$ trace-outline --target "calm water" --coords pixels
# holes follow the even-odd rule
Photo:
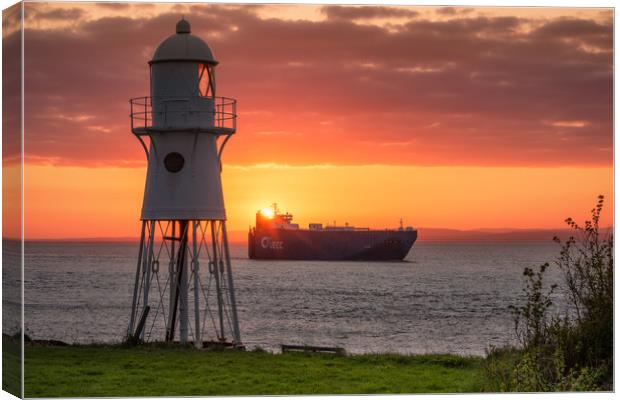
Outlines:
[[[372,352],[424,353],[441,352],[482,355],[490,345],[502,345],[513,341],[513,324],[508,308],[521,294],[523,268],[554,260],[559,248],[551,243],[417,243],[405,262],[343,262],[255,261],[247,259],[245,246],[232,245],[233,264],[242,337],[245,345],[275,350],[282,344],[298,344],[340,346],[353,353]],[[27,334],[36,339],[53,339],[71,342],[120,342],[126,329],[130,308],[137,250],[137,244],[99,243],[26,243],[25,312]],[[551,281],[558,281],[559,275],[552,270]]]

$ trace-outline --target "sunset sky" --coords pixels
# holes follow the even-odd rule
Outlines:
[[[230,231],[244,231],[253,223],[255,211],[276,202],[302,225],[312,222],[348,222],[357,226],[396,227],[401,216],[408,226],[465,229],[492,228],[557,228],[568,215],[582,221],[600,193],[610,200],[603,222],[610,225],[613,188],[613,24],[611,9],[378,7],[279,5],[253,6],[242,5],[25,3],[25,234],[27,238],[109,237],[137,237],[146,166],[144,152],[130,131],[128,99],[149,94],[148,62],[156,46],[171,33],[182,15],[192,23],[192,33],[206,39],[220,63],[217,69],[218,94],[238,99],[238,131],[224,152],[223,184]],[[19,34],[17,27],[4,32],[5,46]],[[9,164],[15,156],[5,144],[4,161]]]

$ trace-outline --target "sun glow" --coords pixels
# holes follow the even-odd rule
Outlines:
[[[266,218],[271,219],[274,217],[274,211],[270,208],[263,208],[260,212],[262,216]]]
[[[260,165],[256,166],[224,164],[223,172],[229,239],[236,242],[247,241],[247,227],[254,223],[257,209],[261,218],[271,221],[261,210],[262,206],[272,203],[275,199],[293,213],[295,222],[304,227],[311,223],[325,223],[333,221],[348,221],[357,226],[377,228],[396,227],[401,216],[406,224],[419,228],[434,227],[466,230],[484,228],[513,228],[520,229],[543,228],[564,228],[563,220],[569,216],[581,221],[589,217],[587,213],[599,193],[613,204],[613,167],[530,168],[520,167],[430,167],[374,165],[358,166],[317,165],[313,166]],[[24,234],[27,239],[90,238],[134,238],[140,231],[140,219],[145,173],[144,168],[96,168],[32,165],[27,163],[24,167]],[[4,213],[5,236],[21,237],[20,217]],[[19,184],[20,169],[3,169],[4,185]],[[613,224],[613,214],[610,207],[603,217],[602,226]],[[3,201],[12,205],[20,204],[19,198],[12,198],[8,191]],[[291,190],[291,182],[304,182]],[[48,200],[62,197],[62,202]],[[267,213],[274,213],[273,207],[269,207]]]

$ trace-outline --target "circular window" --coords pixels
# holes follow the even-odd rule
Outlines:
[[[184,159],[182,155],[176,152],[168,153],[164,159],[164,163],[165,167],[169,172],[173,173],[177,173],[183,168],[184,164]]]

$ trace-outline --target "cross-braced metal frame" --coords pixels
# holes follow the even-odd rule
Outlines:
[[[148,342],[153,341],[179,341],[183,343],[193,342],[195,346],[202,347],[209,343],[222,343],[241,346],[234,287],[225,221],[217,220],[200,221],[196,220],[178,220],[174,221],[146,220],[142,223],[141,238],[136,272],[131,315],[126,337]]]

